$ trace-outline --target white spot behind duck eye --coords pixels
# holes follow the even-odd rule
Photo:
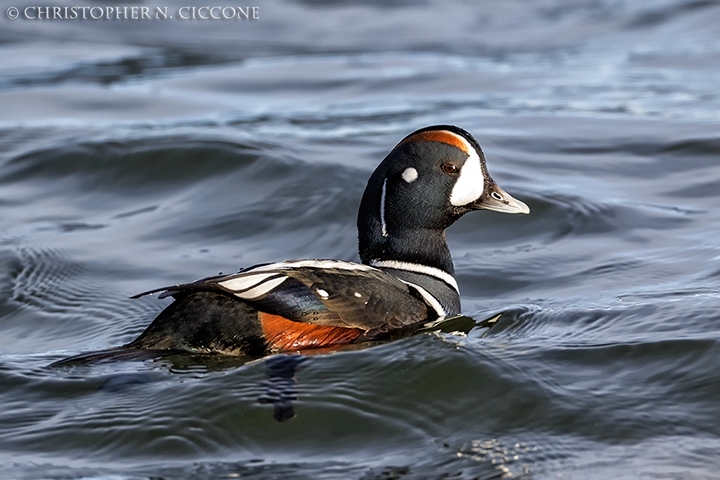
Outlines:
[[[468,157],[461,168],[460,173],[452,190],[450,198],[450,203],[455,206],[463,206],[479,199],[483,192],[485,179],[482,170],[479,156],[475,148],[468,144],[467,151],[470,152]],[[464,142],[468,143],[464,138],[460,137]]]
[[[329,295],[327,291],[322,289],[317,289],[316,291],[321,298],[324,299],[328,299],[329,297]]]
[[[416,169],[412,167],[408,167],[402,172],[402,176],[403,180],[407,183],[411,183],[415,181],[418,177],[418,173]]]

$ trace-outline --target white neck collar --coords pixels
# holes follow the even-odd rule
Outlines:
[[[423,274],[438,278],[453,288],[457,292],[459,293],[459,288],[456,279],[450,274],[442,270],[437,268],[415,263],[392,260],[375,260],[370,262],[370,265],[377,268],[389,268]]]

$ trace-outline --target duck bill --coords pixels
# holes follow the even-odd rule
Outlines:
[[[492,182],[485,190],[479,199],[472,203],[472,209],[483,209],[505,213],[516,214],[520,213],[525,214],[529,214],[531,209],[523,202],[514,198]]]

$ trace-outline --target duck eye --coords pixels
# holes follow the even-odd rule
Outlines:
[[[498,193],[494,191],[492,192],[491,192],[490,196],[494,199],[499,201],[503,201],[503,197]]]
[[[450,162],[442,164],[442,169],[446,174],[451,175],[457,175],[459,172],[459,167],[455,164]]]

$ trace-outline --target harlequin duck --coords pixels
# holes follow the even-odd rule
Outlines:
[[[117,358],[182,351],[197,353],[258,356],[278,352],[294,352],[396,337],[413,331],[438,318],[461,314],[460,298],[452,260],[444,230],[467,212],[484,209],[508,213],[530,213],[527,205],[504,192],[488,174],[483,152],[475,139],[466,131],[456,126],[437,125],[412,132],[397,144],[372,174],[362,197],[357,221],[361,264],[338,260],[292,260],[250,267],[232,275],[223,275],[145,292],[134,297],[161,292],[160,298],[171,296],[175,301],[164,309],[137,339],[120,348],[73,357],[67,360],[91,360],[110,356]]]

